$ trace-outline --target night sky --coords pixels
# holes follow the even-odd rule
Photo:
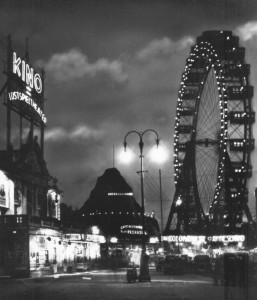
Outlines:
[[[136,172],[139,170],[139,154],[138,139],[136,135],[128,137],[128,144],[135,152],[135,161],[129,165],[122,164],[118,158],[125,134],[131,130],[143,131],[150,128],[157,131],[161,140],[161,146],[166,148],[169,158],[163,165],[157,165],[149,159],[149,149],[155,144],[155,137],[152,133],[144,137],[145,168],[148,172],[145,179],[146,212],[155,211],[158,219],[160,215],[159,186],[159,169],[162,170],[164,221],[166,223],[174,192],[173,167],[173,144],[174,122],[178,91],[183,70],[192,45],[196,37],[206,30],[231,30],[240,37],[240,45],[246,47],[246,62],[251,64],[251,74],[250,81],[257,89],[257,2],[250,0],[207,0],[131,1],[43,0],[32,0],[6,1],[0,0],[0,57],[5,60],[6,35],[11,34],[14,49],[19,53],[23,53],[25,48],[25,39],[29,39],[30,62],[35,66],[44,67],[46,72],[45,94],[47,99],[45,106],[45,113],[48,120],[45,135],[45,158],[49,172],[58,179],[59,187],[63,190],[64,202],[78,208],[86,201],[99,176],[108,168],[115,166],[133,189],[137,200],[140,204],[140,179]],[[250,207],[254,214],[254,189],[257,184],[257,162],[255,149],[252,156],[253,176],[249,185]],[[1,121],[1,148],[5,148],[5,122]],[[253,108],[257,111],[256,96],[253,97]],[[0,80],[1,86],[6,78],[1,74]],[[1,105],[1,117],[6,109]]]

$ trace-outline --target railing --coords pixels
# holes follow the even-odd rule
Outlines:
[[[30,226],[45,227],[49,227],[60,228],[60,224],[62,223],[58,220],[53,218],[42,218],[37,216],[19,215],[3,215],[5,216],[0,216],[0,227],[15,227],[19,226],[21,227]]]
[[[26,215],[3,215],[5,216],[0,216],[0,226],[17,226],[22,224],[24,226],[28,225],[28,216]]]

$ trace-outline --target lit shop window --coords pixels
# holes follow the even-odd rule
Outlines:
[[[133,196],[133,193],[131,192],[127,193],[108,193],[108,196]]]
[[[9,179],[5,174],[4,172],[0,170],[0,208],[2,207],[11,209],[11,210],[13,209],[13,205],[14,199],[13,200],[14,186],[14,182]]]
[[[60,202],[61,198],[60,194],[56,193],[56,191],[52,189],[50,189],[49,191],[48,189],[47,199],[48,203],[47,204],[47,215],[51,217],[56,218],[59,220],[60,220]]]
[[[98,227],[97,226],[93,226],[92,229],[92,234],[97,235],[101,234],[100,233],[100,231]]]

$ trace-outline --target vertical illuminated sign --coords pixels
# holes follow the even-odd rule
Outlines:
[[[32,94],[33,92],[36,99],[40,99],[42,97],[43,87],[43,81],[40,75],[34,71],[34,69],[17,55],[15,51],[12,54],[12,73],[16,76],[23,82],[26,84],[26,89],[25,93],[20,91],[15,90],[9,92],[8,95],[10,101],[14,101],[18,100],[24,102],[32,107],[38,115],[43,123],[46,123],[47,120],[38,102],[32,99],[33,98]]]
[[[34,74],[34,69],[29,66],[24,60],[21,60],[21,58],[17,56],[16,52],[13,52],[13,74],[16,74],[23,81],[32,89],[34,88],[37,93],[40,94],[42,93],[43,84],[42,81],[41,76],[37,73]]]

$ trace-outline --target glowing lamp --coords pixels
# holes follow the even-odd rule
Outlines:
[[[110,240],[111,243],[117,243],[118,241],[119,240],[115,237],[111,237]]]
[[[92,229],[92,234],[97,235],[101,234],[100,233],[100,231],[98,227],[97,226],[93,226]]]
[[[166,147],[162,146],[163,147],[158,147],[159,143],[159,141],[157,147],[155,146],[150,150],[150,154],[151,160],[157,163],[164,163],[168,158],[168,149]]]
[[[128,163],[132,162],[133,158],[133,154],[131,150],[126,148],[125,147],[125,142],[124,144],[124,150],[121,150],[119,154],[119,158],[120,162],[127,164],[130,164]]]
[[[182,202],[182,199],[179,197],[176,202],[176,207],[181,206]]]

